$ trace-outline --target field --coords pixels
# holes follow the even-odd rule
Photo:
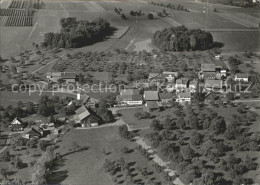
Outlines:
[[[163,182],[159,174],[154,172],[151,166],[152,162],[148,162],[147,159],[141,156],[139,152],[133,149],[137,146],[134,142],[130,142],[127,140],[121,138],[118,134],[118,127],[106,127],[108,128],[103,128],[87,130],[76,129],[72,130],[66,134],[62,141],[59,145],[58,151],[60,154],[67,153],[69,149],[73,147],[73,143],[77,142],[76,143],[81,146],[87,146],[90,148],[87,150],[82,152],[71,154],[65,157],[65,161],[64,166],[58,170],[62,172],[66,172],[67,177],[58,181],[58,183],[67,184],[95,184],[104,185],[102,184],[111,185],[115,184],[111,180],[117,176],[117,182],[122,181],[122,184],[125,184],[123,180],[125,180],[124,174],[116,174],[112,179],[110,175],[105,173],[102,166],[106,158],[112,160],[117,160],[123,157],[126,163],[131,163],[134,165],[130,168],[134,171],[130,173],[135,174],[134,179],[136,180],[142,178],[138,171],[140,169],[147,168],[151,173],[150,177],[155,179],[155,181],[159,181]],[[121,148],[126,147],[133,150],[132,151],[127,154],[122,155]]]
[[[36,11],[32,23],[33,27],[27,28],[22,28],[18,27],[14,29],[6,27],[1,27],[1,56],[9,57],[26,49],[32,49],[32,42],[39,43],[43,40],[44,33],[49,32],[58,32],[60,28],[59,23],[60,18],[71,16],[80,19],[87,19],[92,20],[98,17],[106,18],[113,26],[120,28],[125,27],[129,27],[129,29],[120,39],[116,38],[112,38],[100,43],[78,49],[78,51],[105,51],[112,50],[116,48],[128,49],[132,50],[136,48],[136,50],[144,49],[151,50],[151,46],[149,44],[149,40],[154,32],[165,27],[183,25],[192,28],[199,28],[211,30],[216,40],[225,43],[224,50],[230,51],[259,50],[259,40],[251,38],[259,38],[259,31],[251,31],[258,26],[259,19],[256,9],[247,10],[239,8],[220,5],[208,5],[209,9],[203,4],[194,2],[189,0],[173,2],[175,4],[182,4],[191,12],[183,12],[175,10],[167,10],[170,16],[166,17],[158,17],[153,20],[147,20],[146,15],[142,16],[129,16],[130,10],[141,10],[145,13],[163,11],[162,7],[150,5],[145,1],[140,1],[134,0],[132,1],[79,1],[75,2],[69,1],[44,1],[44,8]],[[114,12],[114,7],[121,8],[127,17],[127,20],[124,20]],[[237,39],[242,37],[247,37],[247,39],[243,39],[244,44],[238,44]],[[212,12],[215,7],[221,12],[216,13]],[[202,12],[207,8],[207,14]],[[233,29],[240,30],[239,32],[232,31]],[[4,1],[4,7],[6,7],[6,1]]]

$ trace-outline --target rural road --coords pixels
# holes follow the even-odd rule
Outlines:
[[[241,103],[254,102],[260,102],[260,99],[246,99],[242,100],[238,100],[232,101],[235,103]]]
[[[151,146],[147,145],[145,141],[140,137],[138,136],[134,138],[137,144],[143,146],[141,147],[148,151],[151,155],[152,158],[153,156],[153,161],[159,165],[165,167],[164,171],[169,173],[167,174],[170,176],[175,176],[176,172],[176,171],[171,170],[168,165],[166,161],[165,163],[157,154],[153,154],[154,152],[154,151]],[[184,185],[184,183],[177,177],[173,182],[173,184],[178,185]]]
[[[45,67],[50,64],[58,60],[60,58],[56,58],[52,60],[43,66],[39,68],[32,72],[30,73],[33,74]],[[66,55],[64,54],[62,55],[58,57],[62,57]]]

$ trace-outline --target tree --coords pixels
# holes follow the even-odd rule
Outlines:
[[[229,101],[233,101],[235,98],[235,96],[233,92],[228,92],[230,93],[227,93],[226,97]]]
[[[184,129],[185,127],[185,121],[183,117],[180,117],[176,123],[176,126],[181,129]]]
[[[152,130],[158,131],[162,130],[162,125],[161,125],[159,120],[155,119],[154,119],[151,124],[150,127]]]
[[[190,147],[189,143],[188,145],[181,148],[181,152],[185,160],[186,159],[191,159],[194,155],[194,150]]]
[[[5,179],[3,180],[7,180],[8,178],[8,173],[6,169],[1,168],[0,171],[1,176]]]
[[[218,117],[220,118],[216,118],[211,121],[211,125],[210,127],[212,131],[216,134],[222,134],[224,133],[226,129],[226,125],[225,121],[223,117]]]
[[[152,13],[150,13],[147,15],[148,19],[152,20],[154,17]]]
[[[196,45],[196,40],[193,34],[192,36],[191,34],[190,39],[190,45],[193,51],[195,49]]]
[[[127,18],[124,13],[121,13],[121,18],[125,19],[126,21]]]
[[[203,140],[202,135],[197,132],[195,132],[190,138],[190,144],[193,145],[200,145],[201,144]]]

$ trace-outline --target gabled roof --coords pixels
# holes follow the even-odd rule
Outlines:
[[[120,91],[120,95],[131,95],[129,96],[135,95],[139,95],[139,90],[137,89],[123,89],[121,90]]]
[[[205,72],[203,73],[204,77],[216,77],[216,72]]]
[[[188,78],[181,78],[176,80],[176,84],[182,84],[186,85],[188,81]]]
[[[166,99],[173,99],[173,94],[171,93],[160,93],[159,96],[161,100]]]
[[[144,91],[144,97],[146,101],[150,101],[148,100],[153,101],[158,101],[159,100],[158,91]]]
[[[66,79],[75,79],[76,78],[76,74],[72,72],[62,72],[61,74],[61,78]]]
[[[235,76],[238,78],[248,78],[248,74],[246,73],[237,73]]]
[[[47,76],[57,77],[61,77],[61,72],[47,72],[46,75]]]
[[[206,71],[211,72],[217,71],[216,70],[216,65],[211,63],[209,64],[201,64],[201,71],[206,72]]]
[[[83,103],[84,103],[91,98],[87,95],[85,94],[81,96],[80,99]]]
[[[90,115],[90,113],[85,106],[82,106],[75,111],[77,116],[78,116],[78,117],[80,121],[84,119]]]
[[[191,98],[191,93],[179,93],[178,96],[178,98]]]
[[[17,117],[11,122],[11,125],[17,124],[16,125],[18,124],[21,125],[24,123],[21,121],[22,120]],[[16,122],[16,123],[15,124],[15,122]]]
[[[152,109],[159,108],[158,102],[156,101],[148,101],[146,102],[147,104],[147,108],[151,109],[152,107]]]
[[[41,133],[33,127],[29,127],[31,128],[27,128],[23,133],[24,134],[29,134],[33,133],[39,136],[41,136]]]
[[[153,78],[159,75],[159,73],[149,73],[148,78]]]
[[[143,99],[141,95],[119,95],[118,98],[119,101],[141,101]]]
[[[222,80],[217,80],[209,79],[205,79],[204,87],[205,86],[207,88],[222,88]]]

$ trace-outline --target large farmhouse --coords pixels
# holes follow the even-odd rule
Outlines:
[[[159,108],[159,96],[158,91],[144,91],[145,108],[145,111],[150,112],[151,112],[155,110],[159,110],[160,106]]]
[[[82,106],[75,111],[76,113],[75,117],[76,123],[80,123],[82,127],[85,127],[98,126],[99,122],[99,119],[97,117],[90,113],[88,109],[83,105],[84,106]]]
[[[60,81],[58,80],[60,80],[66,83],[75,83],[76,81],[76,74],[71,72],[48,72],[46,75],[47,79],[52,82],[56,82],[56,83]]]
[[[139,94],[139,90],[137,89],[124,89],[120,91],[120,95],[118,96],[117,97],[117,101],[122,104],[131,105],[142,105],[143,103],[143,99],[141,95]]]

